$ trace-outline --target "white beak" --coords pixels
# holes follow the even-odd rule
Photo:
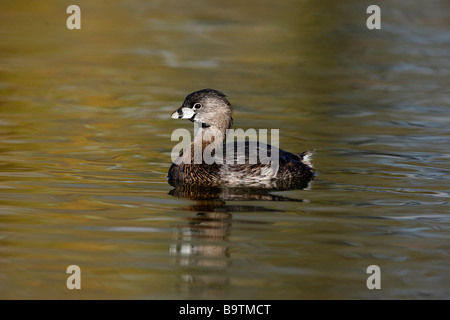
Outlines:
[[[176,111],[175,111],[171,114],[171,118],[176,119],[180,118],[179,117],[179,114],[177,109]]]
[[[195,113],[191,108],[187,108],[185,107],[177,110],[172,113],[171,118],[176,119],[191,119],[195,114]]]

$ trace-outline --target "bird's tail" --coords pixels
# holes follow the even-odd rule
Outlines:
[[[316,150],[314,148],[313,150],[309,150],[301,153],[302,154],[297,154],[303,163],[307,165],[311,168],[313,168],[312,158]]]

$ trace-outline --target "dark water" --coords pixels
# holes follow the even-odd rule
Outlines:
[[[59,1],[4,1],[0,3],[0,298],[117,299],[335,299],[364,298],[385,299],[450,298],[450,180],[450,89],[450,4],[446,1],[380,1],[382,30],[366,29],[366,8],[373,3],[362,1],[95,1],[80,0],[82,30],[67,30],[67,4]],[[319,172],[309,189],[267,192],[262,190],[173,190],[166,180],[172,146],[171,132],[178,127],[191,128],[191,123],[170,119],[170,113],[179,107],[187,93],[210,86],[225,92],[234,106],[234,128],[280,129],[280,147],[295,152],[317,148],[314,164]],[[381,290],[368,290],[366,267],[376,264],[381,268]],[[66,269],[70,265],[80,266],[82,290],[68,290]]]

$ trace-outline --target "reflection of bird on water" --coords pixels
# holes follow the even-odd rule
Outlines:
[[[228,265],[226,260],[210,259],[221,257],[225,258],[228,257],[228,249],[226,243],[231,230],[232,222],[237,222],[248,225],[263,225],[270,222],[243,220],[233,219],[231,212],[280,211],[275,209],[269,209],[262,206],[238,204],[230,204],[226,201],[244,201],[248,200],[271,201],[289,201],[302,202],[302,200],[289,198],[282,196],[270,194],[271,190],[258,188],[228,188],[188,185],[182,184],[177,186],[168,194],[178,197],[194,200],[194,203],[181,209],[185,211],[193,211],[198,213],[193,217],[186,218],[187,224],[179,226],[178,242],[171,247],[171,253],[183,257],[182,264],[208,265],[213,264],[217,266],[221,264]],[[211,244],[210,240],[219,241]]]
[[[231,265],[229,238],[232,232],[232,227],[263,231],[274,222],[251,219],[243,217],[239,217],[234,213],[251,212],[278,212],[282,210],[264,207],[263,202],[274,201],[303,202],[299,199],[294,199],[278,195],[270,194],[271,189],[253,188],[232,188],[210,187],[181,184],[179,185],[174,183],[176,187],[168,193],[176,197],[194,200],[188,206],[180,208],[180,210],[196,213],[185,218],[185,222],[177,227],[176,239],[170,248],[170,254],[176,257],[177,264],[187,268],[181,277],[180,290],[184,292],[194,292],[202,298],[211,298],[222,285],[229,284],[229,272],[222,272]],[[232,202],[251,200],[246,203],[234,203]],[[260,201],[257,206],[254,201]]]
[[[250,200],[273,201],[292,201],[301,202],[302,200],[271,194],[272,191],[291,190],[289,189],[273,189],[249,187],[236,187],[202,186],[179,183],[175,181],[171,181],[171,183],[175,188],[170,191],[169,194],[177,197],[190,199],[193,200],[204,200],[241,201]],[[291,189],[302,189],[307,186],[302,184],[296,188]],[[232,210],[236,212],[241,210]]]

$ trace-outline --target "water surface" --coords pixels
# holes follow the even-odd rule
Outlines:
[[[445,1],[377,1],[382,10],[382,30],[366,29],[366,9],[371,3],[363,1],[172,1],[81,1],[82,30],[66,29],[66,5],[57,1],[1,2],[0,15],[0,299],[18,299],[387,299],[450,298],[449,132],[450,114],[450,63],[449,4]],[[271,191],[254,189],[236,190],[174,190],[165,179],[170,164],[171,132],[178,127],[191,129],[191,123],[170,119],[171,112],[180,106],[187,93],[209,87],[225,91],[234,107],[234,128],[280,129],[280,148],[295,152],[317,148],[314,162],[318,173],[312,185],[305,190]],[[82,273],[82,290],[66,289],[67,266],[79,265]],[[381,268],[381,290],[368,290],[366,268],[374,264]]]

